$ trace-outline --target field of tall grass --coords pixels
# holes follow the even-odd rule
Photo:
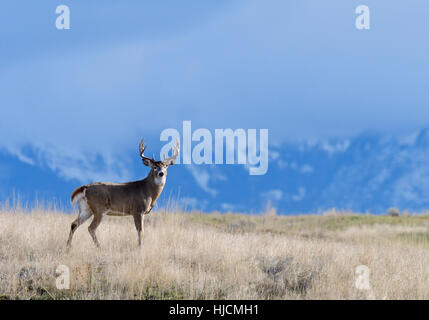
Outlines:
[[[295,216],[223,214],[211,213],[152,212],[146,219],[143,245],[140,250],[137,246],[137,236],[132,217],[105,217],[97,232],[102,249],[96,249],[87,231],[88,221],[75,232],[71,251],[67,253],[65,247],[71,223],[77,216],[53,211],[36,210],[25,212],[18,210],[5,209],[0,212],[0,299],[7,299],[391,299],[429,299],[429,214],[390,216],[329,212],[323,215]],[[70,289],[56,289],[57,265],[66,265],[70,271]],[[355,284],[358,275],[355,268],[362,264],[369,268],[369,290],[358,289]]]

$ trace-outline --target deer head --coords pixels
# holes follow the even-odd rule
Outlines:
[[[176,141],[176,145],[172,149],[172,154],[169,158],[165,158],[161,161],[156,161],[153,154],[152,159],[145,156],[144,153],[147,147],[144,143],[144,139],[141,139],[139,146],[139,150],[141,158],[142,158],[143,164],[151,168],[151,171],[149,175],[152,175],[156,184],[161,185],[165,184],[167,172],[168,167],[174,164],[179,153],[180,149],[180,143],[178,138]]]

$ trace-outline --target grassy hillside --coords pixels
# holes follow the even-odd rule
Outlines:
[[[319,216],[286,217],[273,215],[251,216],[235,214],[216,214],[164,212],[151,213],[145,223],[143,250],[137,249],[137,237],[132,217],[105,217],[97,232],[102,249],[96,250],[87,231],[88,221],[76,231],[72,250],[66,254],[65,245],[71,223],[76,216],[56,212],[36,211],[26,213],[3,210],[0,214],[0,298],[9,299],[233,299],[429,299],[429,215],[410,215],[396,217],[352,214],[332,212]],[[57,290],[55,268],[59,265],[67,265],[71,273],[71,290]],[[355,269],[360,264],[370,268],[370,290],[358,290],[355,286],[356,276]]]

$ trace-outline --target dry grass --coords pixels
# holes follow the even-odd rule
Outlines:
[[[333,213],[319,216],[281,217],[275,215],[249,216],[234,214],[170,213],[153,212],[146,224],[143,249],[137,250],[137,238],[132,217],[106,217],[97,232],[103,250],[96,250],[87,231],[88,222],[76,231],[71,252],[67,254],[64,249],[71,221],[76,217],[60,213],[41,211],[26,213],[3,210],[0,214],[0,298],[7,299],[244,299],[403,299],[429,299],[429,215],[410,215],[397,217]],[[67,265],[71,272],[71,290],[58,290],[55,286],[55,268],[61,264]],[[359,291],[354,285],[356,279],[355,268],[359,265],[367,265],[371,271],[370,279],[371,291]]]

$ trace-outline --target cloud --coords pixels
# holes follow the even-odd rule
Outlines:
[[[310,174],[314,173],[314,168],[311,166],[307,164],[300,166],[295,162],[289,162],[285,161],[280,158],[277,158],[277,165],[278,165],[280,169],[289,168],[292,170],[298,170],[303,174]]]
[[[237,207],[233,204],[227,203],[221,203],[220,205],[222,210],[226,211],[231,212],[235,211]]]
[[[272,150],[270,150],[269,153],[269,160],[276,160],[280,158],[280,152]]]
[[[273,202],[277,202],[281,200],[283,195],[283,191],[279,189],[271,189],[273,190],[269,190],[263,193],[262,192],[262,197],[266,198],[268,201]]]
[[[193,197],[179,197],[181,198],[177,200],[178,202],[179,210],[205,210],[207,206],[208,202],[208,201],[204,199],[200,199]]]
[[[19,149],[15,146],[9,146],[7,149],[7,150],[11,155],[15,156],[22,162],[33,166],[36,164],[35,161],[28,156],[24,154],[23,150]]]
[[[393,170],[387,168],[383,168],[375,174],[368,182],[367,189],[370,192],[376,192],[381,186],[384,183],[391,177],[391,171]]]
[[[426,86],[427,63],[427,43],[421,41],[425,28],[414,28],[420,23],[427,24],[416,5],[403,12],[403,5],[389,4],[390,12],[401,12],[405,28],[400,35],[384,30],[362,40],[356,32],[343,27],[350,24],[350,16],[338,12],[348,12],[350,6],[343,1],[323,3],[276,1],[269,4],[259,1],[225,1],[218,5],[209,4],[215,11],[200,6],[197,15],[181,7],[142,6],[135,0],[136,10],[130,13],[126,5],[99,2],[84,5],[76,4],[70,33],[49,32],[34,12],[40,6],[22,6],[35,28],[22,27],[22,10],[12,10],[9,3],[3,11],[4,18],[14,26],[0,31],[10,41],[0,55],[0,78],[1,94],[0,134],[8,139],[1,139],[0,145],[28,163],[35,162],[22,150],[29,145],[46,154],[43,159],[53,168],[69,179],[85,179],[78,165],[83,164],[95,179],[105,175],[113,179],[121,179],[129,174],[125,168],[126,156],[140,136],[157,136],[162,129],[181,126],[182,120],[190,119],[201,128],[270,128],[270,141],[314,137],[348,136],[372,128],[386,131],[421,126],[428,117]],[[322,149],[330,153],[346,151],[348,144],[323,144]],[[89,160],[100,156],[107,169],[99,170],[97,161]],[[39,4],[44,7],[37,12],[49,21],[44,12],[49,4]],[[362,52],[371,52],[371,59],[362,59]],[[378,19],[390,21],[380,9]],[[165,19],[157,19],[153,12],[162,13]],[[175,14],[176,8],[181,13],[178,19]],[[105,27],[93,29],[95,23]]]
[[[417,141],[420,132],[418,131],[408,134],[405,134],[398,137],[398,143],[403,146],[409,147],[414,146]]]
[[[191,165],[186,165],[186,167],[191,173],[198,185],[206,192],[213,196],[215,196],[218,192],[218,191],[208,186],[211,179],[213,179],[207,170],[202,167],[203,166]]]
[[[78,151],[68,149],[61,147],[52,148],[36,145],[33,149],[34,158],[33,163],[42,166],[46,166],[56,173],[65,180],[77,180],[82,183],[98,181],[105,181],[120,182],[130,180],[133,175],[131,171],[125,166],[129,161],[123,160],[119,161],[120,156],[108,152],[101,154],[94,152],[85,154]]]
[[[126,151],[134,147],[139,138],[137,134],[142,125],[150,132],[153,127],[148,118],[134,117],[145,112],[134,105],[122,106],[118,98],[127,91],[130,85],[138,80],[143,61],[142,46],[126,45],[63,56],[45,57],[10,66],[0,74],[0,85],[6,88],[1,101],[8,106],[2,109],[0,120],[0,134],[9,137],[0,142],[0,148],[5,148],[10,153],[18,157],[20,161],[33,165],[38,164],[47,166],[68,180],[75,179],[83,182],[109,179],[115,181],[126,179],[133,175],[125,167],[129,159]],[[32,154],[27,152],[28,148],[33,150]]]
[[[343,140],[345,141],[335,142],[324,141],[320,146],[321,149],[325,151],[329,154],[331,155],[335,153],[339,153],[347,151],[350,145],[350,140]]]
[[[303,200],[306,194],[306,189],[304,187],[300,187],[298,190],[298,193],[296,195],[292,195],[291,199],[294,201],[298,202]]]
[[[314,168],[309,165],[306,164],[302,166],[300,170],[302,172],[300,173],[306,174],[310,174],[314,172]]]

